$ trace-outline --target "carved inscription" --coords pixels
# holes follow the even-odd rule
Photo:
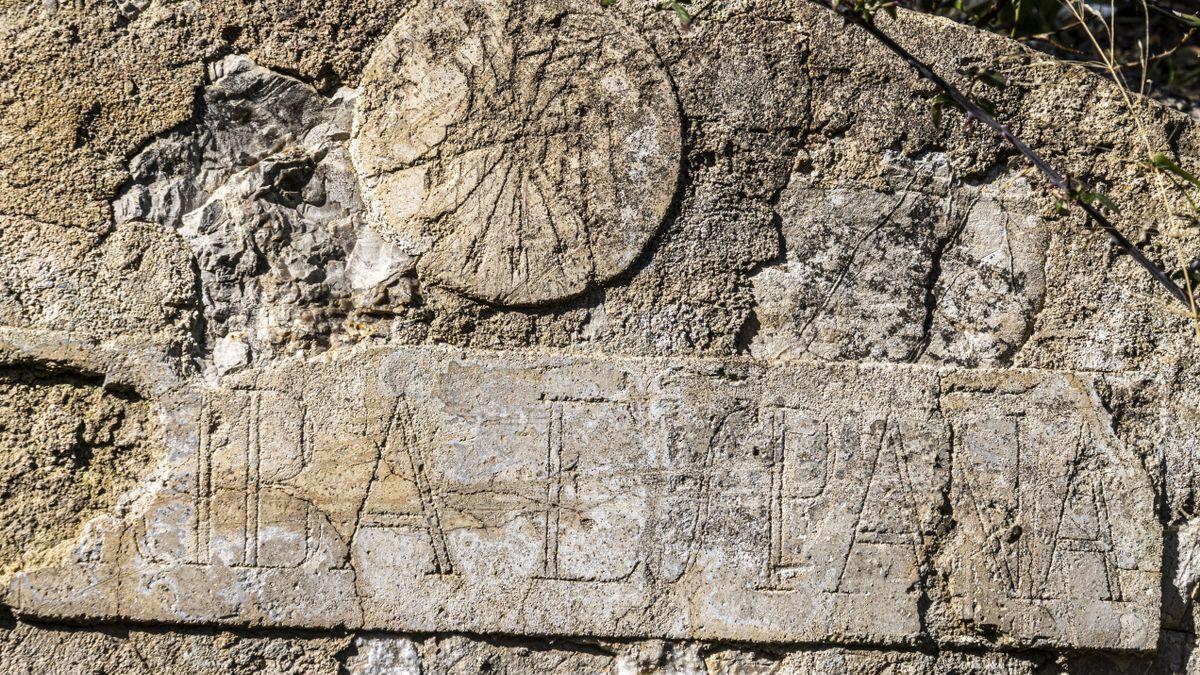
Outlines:
[[[413,417],[413,411],[404,399],[397,398],[392,408],[384,433],[382,452],[377,461],[372,487],[379,486],[380,493],[391,491],[390,498],[372,493],[368,495],[367,507],[358,525],[365,528],[382,528],[400,531],[406,530],[421,533],[428,541],[428,566],[424,573],[445,575],[454,574],[454,564],[450,558],[442,516],[445,511],[444,495],[433,491],[424,454],[429,439],[419,436]]]
[[[1090,384],[1076,376],[1049,372],[949,372],[902,367],[501,355],[414,348],[356,353],[228,378],[220,389],[180,393],[171,409],[194,411],[174,429],[176,452],[124,515],[94,524],[72,563],[20,575],[11,590],[21,611],[32,616],[126,616],[132,619],[491,632],[901,644],[928,637],[921,603],[948,603],[936,610],[960,622],[935,637],[947,641],[996,640],[1022,645],[1152,647],[1157,628],[1158,547],[1149,484],[1115,438]],[[299,593],[317,595],[322,602],[294,602]]]
[[[1136,514],[1143,506],[1127,494],[1138,460],[1122,449],[1102,417],[1100,400],[1073,376],[1040,377],[961,373],[946,377],[943,401],[957,438],[952,501],[959,525],[954,546],[960,573],[950,578],[964,623],[982,633],[1045,635],[1068,626],[1078,640],[1093,644],[1103,640],[1126,647],[1144,644],[1157,636],[1157,625],[1137,610],[1159,595],[1157,560],[1146,560],[1143,553],[1159,535]]]
[[[297,477],[310,463],[312,430],[305,403],[271,391],[236,391],[203,398],[198,429],[194,497],[193,564],[210,565],[216,556],[224,565],[235,567],[296,567],[309,557],[310,551],[313,507],[297,498],[288,490],[288,482]]]
[[[855,435],[866,465],[866,481],[861,485],[848,512],[851,520],[845,530],[848,539],[825,560],[832,562],[835,573],[827,578],[824,591],[845,593],[854,587],[868,587],[873,570],[905,569],[913,576],[884,574],[876,581],[913,586],[920,544],[916,503],[903,452],[903,441],[895,427],[896,422],[885,418],[871,421]],[[770,420],[774,449],[772,473],[771,509],[772,539],[771,569],[774,588],[791,588],[787,580],[811,564],[815,551],[807,535],[820,525],[819,516],[829,511],[828,499],[822,499],[836,465],[836,452],[831,453],[829,422],[780,408]],[[839,491],[836,498],[845,499],[845,492]]]

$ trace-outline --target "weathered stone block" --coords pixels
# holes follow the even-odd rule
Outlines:
[[[301,626],[789,642],[915,643],[931,636],[957,643],[999,638],[1008,644],[1147,649],[1157,640],[1161,546],[1151,487],[1135,458],[1123,449],[1088,377],[1047,371],[963,371],[911,366],[585,357],[404,348],[354,351],[231,376],[217,389],[189,388],[163,399],[176,424],[168,431],[169,453],[121,514],[92,522],[71,565],[23,572],[11,584],[11,602],[25,616]],[[947,580],[950,606],[929,591],[937,578]],[[931,604],[951,623],[934,627],[925,620]]]

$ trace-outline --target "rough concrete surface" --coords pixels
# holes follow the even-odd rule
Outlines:
[[[1192,671],[1200,558],[1196,456],[1200,451],[1200,375],[1195,327],[1133,262],[1076,214],[1059,215],[1044,180],[987,129],[953,112],[929,114],[936,92],[860,31],[805,0],[718,0],[686,27],[651,2],[570,0],[164,1],[16,3],[0,3],[0,571],[0,673],[333,672],[1175,673]],[[1069,174],[1099,186],[1122,207],[1117,222],[1166,267],[1200,248],[1200,237],[1163,237],[1167,205],[1138,161],[1151,148],[1194,170],[1200,158],[1200,129],[1190,116],[1137,98],[1132,111],[1112,84],[996,36],[905,12],[879,25],[961,87],[995,102],[998,116]],[[1004,88],[976,75],[982,68],[1003,74]]]

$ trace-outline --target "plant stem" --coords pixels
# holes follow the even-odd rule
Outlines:
[[[990,10],[974,21],[973,26],[980,28],[984,28],[1003,11],[1011,5],[1011,0],[996,0]]]
[[[1074,188],[1071,182],[1018,137],[1005,125],[994,118],[953,85],[945,80],[880,29],[849,7],[837,3],[832,7],[819,0],[809,0],[837,13],[849,22],[861,28],[877,41],[902,59],[922,77],[935,85],[971,116],[977,119],[1000,135],[1033,164],[1052,184],[1102,228],[1118,247],[1142,266],[1177,300],[1191,312],[1194,307],[1190,295],[1174,282],[1165,271],[1148,258],[1141,250],[1113,225],[1101,211],[1081,197],[1081,191]]]

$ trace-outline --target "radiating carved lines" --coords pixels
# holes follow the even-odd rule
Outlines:
[[[681,154],[681,124],[672,86],[654,51],[634,29],[611,15],[535,1],[516,9],[501,0],[465,4],[443,0],[418,0],[377,47],[363,75],[362,95],[357,100],[351,154],[379,234],[419,253],[421,274],[476,299],[506,305],[537,305],[574,295],[627,269],[661,223],[674,196]]]

